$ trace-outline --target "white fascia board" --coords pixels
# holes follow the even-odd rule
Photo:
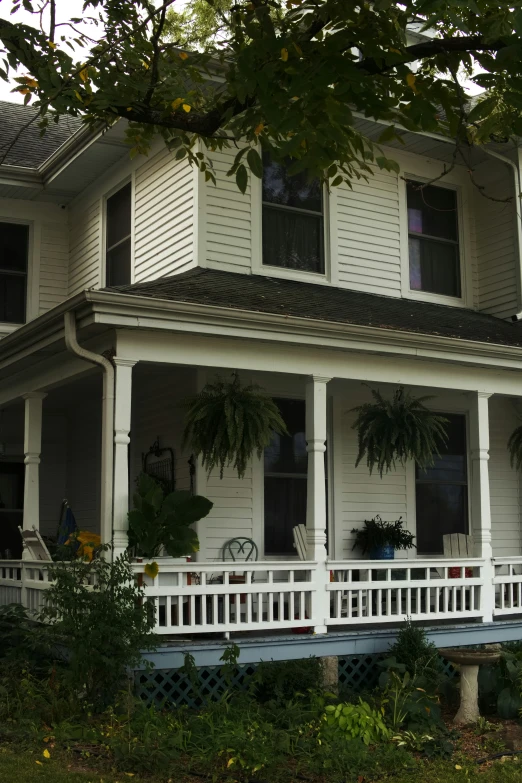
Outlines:
[[[147,298],[109,292],[88,291],[85,296],[91,302],[94,322],[115,328],[139,328],[244,338],[291,344],[303,344],[303,338],[310,344],[329,348],[385,354],[406,355],[462,364],[518,370],[522,369],[522,347],[506,346],[410,332],[288,316],[282,316],[246,310],[235,310],[213,306]]]

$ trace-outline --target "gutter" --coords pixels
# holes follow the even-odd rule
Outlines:
[[[76,316],[73,309],[64,315],[65,344],[68,351],[82,360],[101,367],[103,374],[102,415],[101,483],[101,504],[100,527],[102,543],[112,543],[113,537],[113,505],[114,439],[115,374],[113,364],[105,357],[81,347],[77,340]]]

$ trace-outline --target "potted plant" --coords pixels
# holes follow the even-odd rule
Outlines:
[[[352,549],[360,549],[363,555],[368,555],[370,559],[394,559],[395,550],[408,550],[415,547],[414,540],[415,536],[410,532],[404,529],[402,517],[393,522],[385,521],[378,515],[370,520],[365,520],[362,528],[354,528],[351,532],[356,535]]]
[[[256,385],[241,386],[238,374],[234,372],[231,382],[225,382],[218,377],[214,383],[205,385],[201,392],[184,401],[187,409],[183,445],[188,445],[196,457],[201,456],[202,463],[209,473],[219,467],[221,479],[225,467],[232,465],[240,479],[244,476],[248,463],[255,452],[261,458],[264,448],[270,445],[274,432],[285,435],[287,430],[278,408],[271,397],[260,387]]]
[[[128,534],[130,550],[135,557],[153,560],[164,552],[173,559],[187,556],[199,550],[199,541],[196,533],[190,525],[207,516],[213,506],[211,501],[201,496],[193,495],[188,491],[175,491],[166,495],[161,485],[153,478],[146,474],[141,474],[137,482],[137,488],[133,497],[134,507],[128,514],[129,527]],[[149,576],[156,576],[158,569],[157,563],[152,563],[144,569]]]
[[[413,459],[422,470],[434,464],[434,455],[438,455],[440,446],[447,441],[446,427],[447,419],[427,408],[424,403],[432,397],[425,396],[417,398],[401,386],[395,391],[391,400],[385,399],[378,390],[370,389],[374,400],[351,409],[358,414],[352,428],[358,432],[358,453],[355,465],[357,467],[365,455],[370,474],[376,466],[381,477],[383,473],[395,469],[397,461],[403,465],[407,459]]]

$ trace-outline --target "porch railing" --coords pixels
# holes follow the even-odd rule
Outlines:
[[[478,559],[452,561],[436,559],[418,559],[414,560],[374,561],[341,561],[328,563],[333,577],[327,587],[331,597],[329,619],[329,624],[342,625],[359,625],[373,622],[382,623],[397,622],[407,617],[419,620],[432,620],[473,618],[482,617],[482,593],[484,589],[483,569],[485,561]]]
[[[154,632],[163,635],[171,635],[281,630],[299,632],[346,626],[361,627],[400,622],[406,617],[425,622],[474,619],[489,621],[494,617],[522,614],[522,557],[479,559],[416,559],[385,561],[330,561],[326,563],[289,561],[242,563],[204,562],[198,563],[160,562],[160,571],[153,579],[145,575],[143,562],[132,565],[136,578],[144,587],[146,604],[154,619]],[[0,560],[0,605],[19,603],[35,614],[44,606],[50,582],[47,566],[41,562]]]
[[[313,617],[313,596],[317,589],[314,579],[318,564],[311,562],[262,562],[249,563],[192,563],[162,566],[154,580],[143,573],[143,566],[135,565],[136,570],[144,584],[146,598],[153,608],[155,619],[155,632],[163,634],[225,632],[245,630],[294,629],[311,628],[317,624],[317,618]]]
[[[494,616],[501,616],[522,613],[522,557],[501,558],[496,558],[493,560],[494,570],[495,607],[493,611]]]

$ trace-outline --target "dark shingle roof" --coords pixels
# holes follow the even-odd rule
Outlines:
[[[32,107],[0,100],[0,161],[4,164],[36,169],[49,158],[82,124],[81,120],[73,117],[62,117],[58,124],[51,121],[45,133],[41,138],[37,120],[30,122],[37,112]]]
[[[522,346],[522,331],[519,325],[468,309],[389,297],[302,282],[198,268],[178,275],[126,286],[114,287],[105,290],[138,296],[289,316],[332,322],[446,337],[501,345]]]

